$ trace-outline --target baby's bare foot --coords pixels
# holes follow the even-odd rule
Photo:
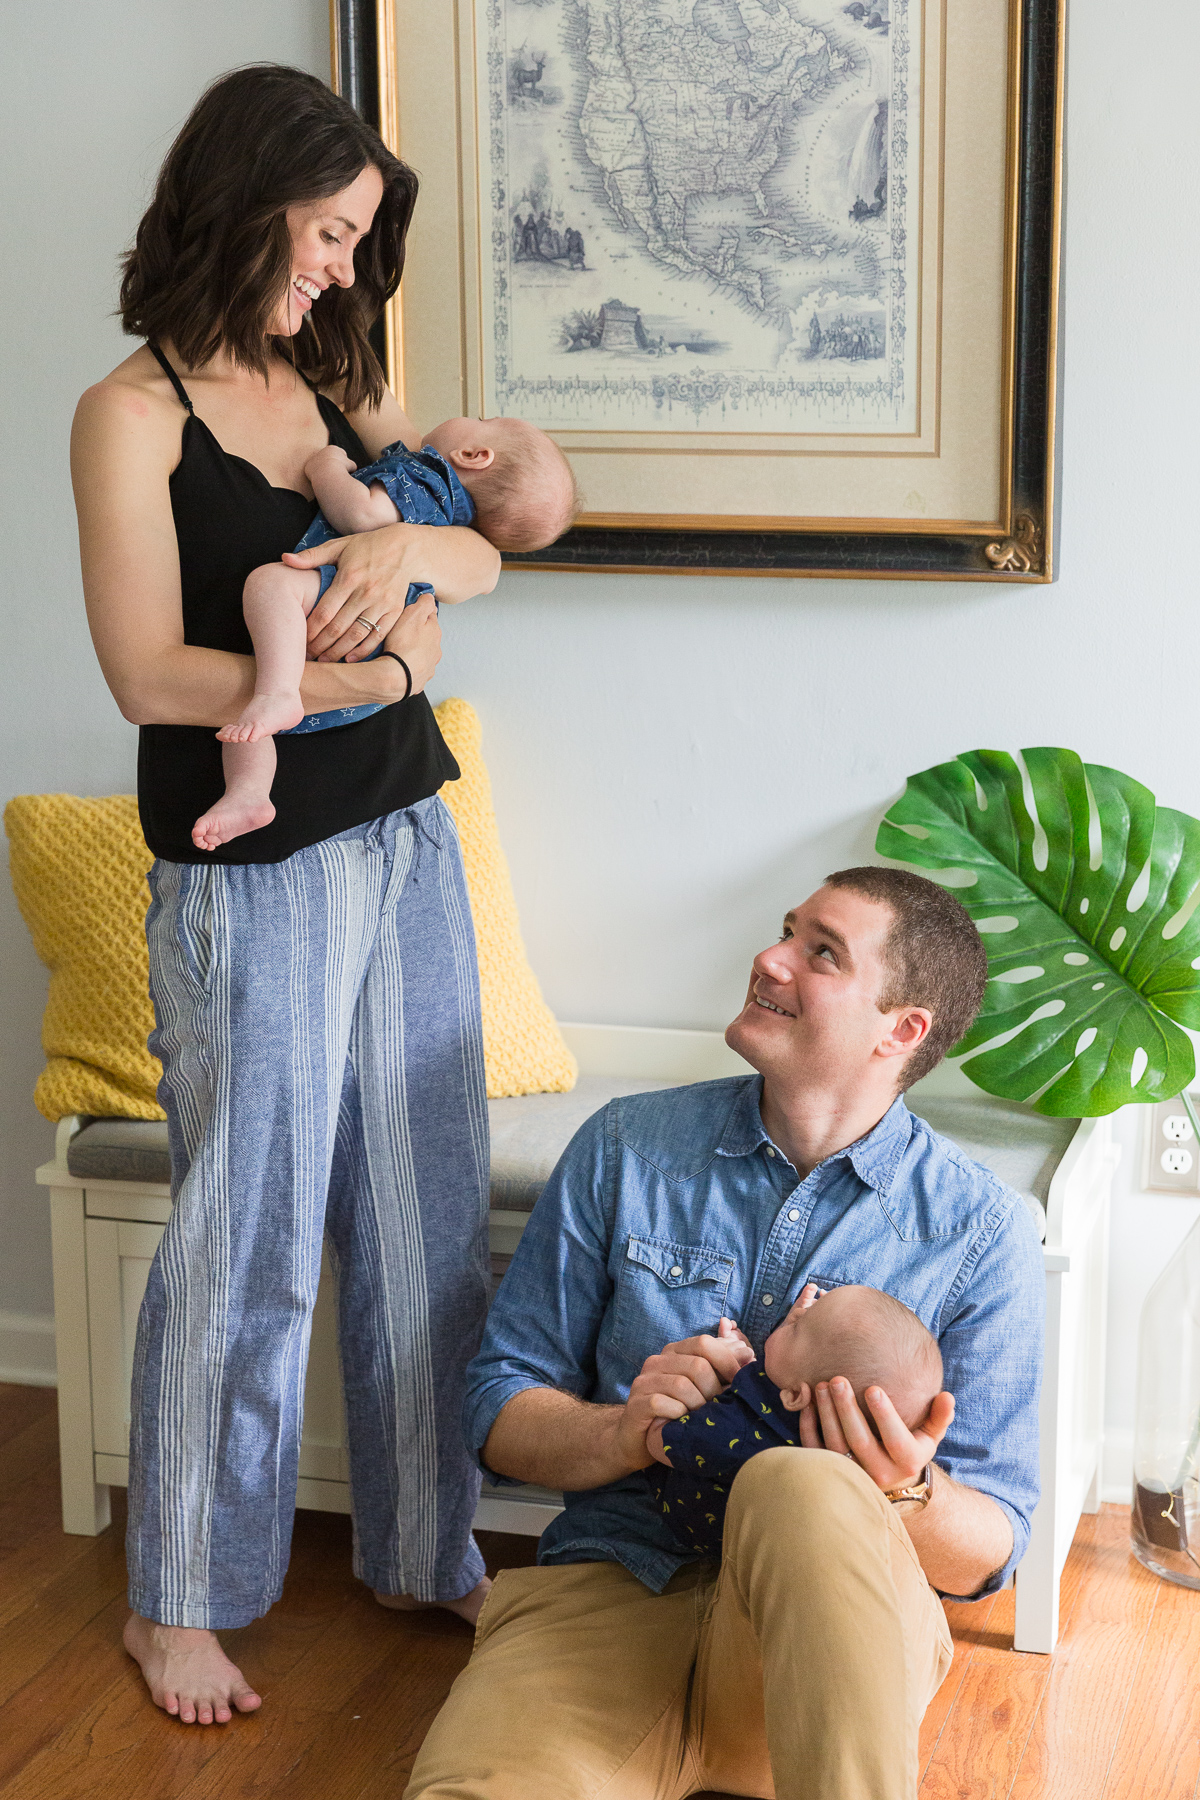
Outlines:
[[[232,1719],[232,1708],[247,1714],[261,1707],[261,1698],[250,1687],[238,1669],[225,1655],[214,1632],[202,1629],[165,1626],[132,1613],[124,1629],[123,1640],[126,1650],[138,1662],[154,1703],[184,1723],[226,1723]]]
[[[283,693],[257,693],[237,720],[221,728],[216,734],[219,741],[230,743],[256,742],[297,725],[304,716],[303,706],[297,691]]]
[[[439,1602],[418,1600],[408,1595],[386,1595],[374,1589],[375,1600],[388,1609],[402,1611],[424,1611],[440,1608],[451,1611],[462,1618],[474,1629],[492,1586],[490,1579],[485,1576],[471,1592],[459,1599]]]
[[[193,827],[192,838],[198,848],[210,851],[238,836],[265,826],[274,819],[276,810],[268,798],[247,798],[234,794],[226,794],[216,805],[198,819]]]

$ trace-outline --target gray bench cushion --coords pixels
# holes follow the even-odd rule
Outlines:
[[[955,1141],[969,1158],[988,1167],[1025,1198],[1039,1228],[1039,1236],[1045,1237],[1045,1208],[1051,1183],[1080,1123],[1072,1118],[1048,1118],[982,1092],[958,1097],[911,1096],[912,1107],[938,1132]]]
[[[570,1094],[540,1094],[488,1102],[491,1137],[491,1206],[520,1211],[531,1211],[564,1148],[581,1125],[612,1098],[662,1089],[661,1080],[623,1080],[610,1076],[581,1075]]]
[[[580,1125],[611,1098],[657,1089],[661,1082],[584,1075],[570,1094],[542,1094],[488,1102],[491,1133],[491,1206],[503,1209],[530,1212],[563,1149]],[[1044,1208],[1051,1181],[1076,1129],[1077,1121],[1045,1118],[986,1095],[928,1099],[913,1093],[913,1106],[935,1129],[956,1141],[969,1157],[991,1168],[1003,1181]],[[111,1119],[94,1119],[72,1138],[68,1150],[68,1170],[79,1178],[168,1183],[170,1173],[166,1123]]]
[[[491,1138],[491,1206],[504,1209],[530,1212],[564,1147],[583,1122],[614,1097],[661,1088],[661,1081],[582,1075],[570,1094],[540,1094],[488,1101]],[[170,1163],[166,1122],[102,1118],[90,1122],[70,1140],[67,1156],[68,1171],[76,1177],[120,1181],[170,1183]]]

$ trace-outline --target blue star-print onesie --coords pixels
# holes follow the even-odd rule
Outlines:
[[[725,1390],[703,1408],[664,1424],[662,1438],[673,1464],[669,1470],[659,1463],[647,1472],[658,1507],[682,1546],[700,1556],[720,1557],[725,1514],[733,1481],[745,1461],[767,1449],[780,1446],[801,1447],[798,1432],[799,1415],[784,1409],[780,1393],[759,1362],[747,1364]]]
[[[415,453],[399,442],[387,446],[376,461],[357,470],[354,478],[368,486],[379,481],[397,508],[402,521],[415,524],[442,525],[470,525],[475,519],[475,506],[451,467],[439,453],[428,447]],[[370,704],[307,715],[285,735],[306,733],[354,723],[382,709],[380,705]],[[296,549],[302,552],[339,536],[319,510]],[[317,601],[324,595],[336,575],[336,564],[319,568],[321,583]],[[410,606],[421,594],[433,591],[430,583],[410,583],[405,604]]]

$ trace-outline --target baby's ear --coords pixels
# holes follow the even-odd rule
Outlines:
[[[812,1396],[809,1385],[802,1382],[797,1389],[785,1387],[780,1389],[781,1399],[786,1410],[797,1412],[810,1405]]]
[[[490,467],[495,462],[495,451],[489,446],[480,445],[453,449],[447,453],[447,459],[459,472],[478,473]]]

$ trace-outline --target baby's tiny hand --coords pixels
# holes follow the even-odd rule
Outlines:
[[[330,443],[312,454],[304,466],[305,475],[311,483],[323,473],[341,472],[354,473],[358,466],[342,447]]]
[[[753,1360],[753,1352],[752,1347],[748,1339],[738,1326],[736,1321],[724,1317],[719,1321],[717,1333],[718,1339],[735,1342],[751,1353],[747,1360]]]

